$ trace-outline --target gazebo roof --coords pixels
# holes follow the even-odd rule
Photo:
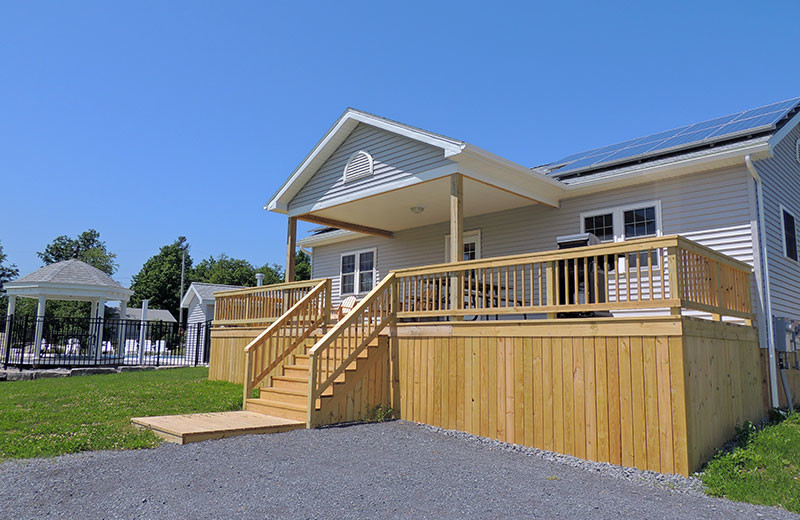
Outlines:
[[[127,301],[134,292],[129,289],[125,288],[106,273],[78,259],[71,259],[64,261],[47,265],[34,272],[14,281],[5,283],[4,288],[9,295],[32,297],[43,295],[49,299],[72,300],[91,300],[98,299]]]

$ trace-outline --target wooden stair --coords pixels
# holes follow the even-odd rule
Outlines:
[[[299,421],[305,421],[308,413],[308,386],[310,359],[308,352],[322,336],[307,338],[303,354],[292,354],[290,362],[284,365],[282,375],[272,377],[269,386],[259,388],[259,397],[247,399],[244,406],[245,410],[285,419]],[[368,346],[344,372],[336,379],[332,385],[323,392],[321,399],[332,398],[337,386],[345,384],[348,375],[357,371],[359,360],[365,360],[369,355],[370,349],[379,347],[377,337]],[[318,398],[316,405],[318,411],[321,406],[321,402]],[[331,361],[330,365],[332,370],[338,363]],[[317,361],[324,365],[324,357]]]

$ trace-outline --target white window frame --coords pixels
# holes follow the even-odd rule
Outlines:
[[[364,249],[356,250],[344,252],[340,254],[339,269],[339,287],[340,295],[346,295],[361,296],[367,294],[378,285],[377,252],[377,248],[366,248]],[[360,254],[369,252],[373,252],[373,285],[370,291],[360,292]],[[349,256],[355,254],[355,269],[353,273],[354,277],[354,292],[349,292],[345,293],[343,290],[343,277],[345,273],[342,273],[342,260],[344,256]]]
[[[795,264],[800,264],[800,242],[798,242],[798,231],[797,227],[799,222],[796,214],[787,208],[783,204],[779,204],[779,216],[781,228],[781,240],[782,248],[781,250],[783,258]],[[793,217],[795,221],[795,244],[797,249],[796,254],[798,256],[798,260],[793,259],[787,255],[786,231],[785,227],[784,212]]]
[[[585,233],[585,219],[589,217],[608,214],[612,214],[613,233],[614,235],[613,242],[621,242],[626,241],[624,221],[624,212],[632,210],[653,207],[655,208],[656,228],[656,234],[651,236],[663,237],[661,200],[654,201],[648,201],[607,208],[580,213],[579,217],[581,233]],[[606,244],[613,240],[605,240]],[[631,239],[638,238],[643,237],[632,237]]]
[[[480,259],[482,258],[481,251],[481,229],[473,229],[475,230],[464,231],[463,238],[464,243],[475,242],[476,256],[476,260]],[[445,234],[444,263],[450,263],[450,234]],[[462,251],[462,258],[463,256],[463,249]]]

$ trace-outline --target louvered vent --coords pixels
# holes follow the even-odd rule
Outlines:
[[[371,155],[365,151],[361,150],[356,152],[351,156],[346,165],[344,171],[344,180],[345,182],[364,177],[369,176],[373,174],[373,159]]]

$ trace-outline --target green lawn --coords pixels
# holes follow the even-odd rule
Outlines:
[[[241,409],[242,399],[241,385],[207,380],[208,369],[203,367],[9,382],[0,382],[0,461],[7,459],[49,456],[93,450],[146,448],[157,445],[161,442],[152,432],[135,428],[130,423],[130,417],[154,415],[235,410]]]
[[[794,413],[783,421],[769,426],[764,429],[745,438],[740,445],[731,452],[717,456],[710,462],[701,478],[707,487],[709,494],[720,496],[733,500],[765,505],[777,505],[791,511],[800,513],[800,413]]]

